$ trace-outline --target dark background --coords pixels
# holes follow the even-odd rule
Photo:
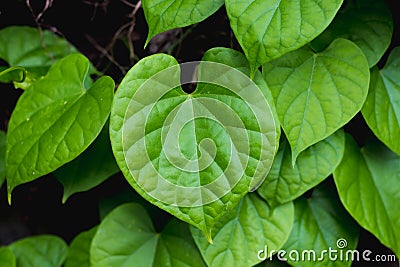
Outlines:
[[[204,52],[213,47],[221,46],[241,50],[230,29],[229,24],[224,8],[199,24],[171,31],[156,38],[144,49],[144,44],[147,34],[147,28],[142,9],[133,14],[136,0],[107,0],[53,0],[52,4],[39,19],[38,16],[45,8],[46,1],[4,0],[0,0],[0,29],[10,25],[28,25],[50,30],[64,37],[82,53],[103,73],[112,77],[118,84],[128,69],[141,58],[157,52],[172,53],[180,62],[200,60]],[[55,234],[69,242],[79,233],[99,223],[99,201],[116,196],[126,190],[133,198],[137,197],[129,185],[121,174],[115,175],[99,186],[87,192],[75,194],[65,204],[61,204],[62,192],[62,185],[50,174],[32,182],[19,186],[14,190],[12,207],[8,205],[5,185],[0,190],[0,247],[26,236],[38,234]],[[10,86],[2,84],[0,91],[0,129],[6,130],[9,117],[21,92]],[[365,230],[361,230],[358,250],[369,249],[378,254],[394,254],[384,246],[373,236]],[[358,114],[345,128],[362,145],[371,134],[362,117]],[[392,10],[395,27],[391,48],[399,45],[400,11],[396,6],[397,0],[386,1]],[[158,210],[153,218],[159,231],[170,215]],[[351,266],[399,266],[395,263],[368,263],[358,262]],[[387,57],[387,53],[379,64],[383,65]],[[129,50],[129,43],[132,43],[133,50]]]

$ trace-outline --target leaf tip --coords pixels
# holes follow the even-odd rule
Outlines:
[[[209,230],[205,232],[205,234],[206,238],[209,243],[209,244],[213,244],[213,241],[211,235],[211,230]]]

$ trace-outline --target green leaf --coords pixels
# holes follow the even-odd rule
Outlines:
[[[259,66],[267,62],[277,58],[288,52],[301,47],[313,39],[322,32],[331,22],[344,0],[305,0],[301,1],[283,0],[225,0],[226,7],[230,22],[231,27],[250,63],[253,75]]]
[[[25,78],[26,74],[25,72],[26,72],[24,68],[20,67],[8,67],[10,68],[0,66],[0,82],[5,83],[9,83],[14,81],[17,82],[23,82]]]
[[[188,225],[175,219],[171,221],[161,233],[156,233],[149,217],[144,208],[137,204],[132,203],[128,203],[115,208],[112,212],[107,215],[98,227],[98,230],[93,239],[90,251],[92,266],[100,267],[105,266],[167,266],[171,267],[178,266],[205,266],[197,249],[190,235]]]
[[[253,266],[261,261],[258,257],[257,251],[267,246],[271,249],[277,250],[281,248],[287,239],[293,226],[294,212],[293,205],[291,202],[278,207],[272,210],[264,200],[259,197],[256,193],[250,193],[243,198],[236,208],[226,215],[218,220],[213,229],[213,244],[210,244],[198,228],[191,227],[191,232],[194,239],[208,266]]]
[[[97,231],[97,227],[94,227],[89,230],[82,232],[73,239],[68,249],[68,254],[66,258],[64,266],[67,267],[90,267],[90,249],[92,240]]]
[[[55,177],[63,184],[64,192],[62,202],[65,203],[68,198],[74,193],[86,191],[95,187],[114,174],[120,171],[113,155],[110,142],[107,123],[94,142],[80,155],[75,159],[58,169],[54,173]]]
[[[145,16],[149,29],[148,38],[147,36],[146,44],[157,34],[172,29],[188,26],[202,21],[214,13],[223,5],[224,1],[222,0],[205,0],[201,1],[193,0],[144,0],[142,4]]]
[[[6,173],[9,197],[11,201],[11,192],[17,186],[35,179],[51,172],[75,158],[86,149],[97,136],[106,122],[110,111],[113,97],[114,82],[111,78],[106,76],[99,79],[88,89],[83,86],[89,67],[89,62],[85,57],[79,54],[74,54],[61,59],[52,66],[45,77],[36,82],[25,91],[19,99],[13,112],[8,126],[6,150]]]
[[[274,160],[271,170],[268,174],[267,178],[257,191],[263,198],[267,200],[270,205],[274,206],[288,202],[293,200],[300,196],[304,193],[318,184],[330,175],[335,169],[340,162],[344,152],[345,136],[341,129],[327,138],[313,145],[300,154],[294,166],[291,166],[292,158],[289,144],[284,136],[281,136],[281,140],[278,152]]]
[[[37,28],[25,26],[10,26],[0,30],[0,59],[4,60],[12,67],[23,67],[27,72],[26,80],[20,83],[17,82],[13,84],[18,88],[26,89],[35,81],[40,77],[45,75],[50,66],[56,61],[72,53],[77,52],[77,49],[70,44],[66,39],[60,37],[52,32],[47,30],[39,31]]]
[[[369,69],[367,61],[361,50],[353,42],[343,39],[336,39],[327,49],[320,53],[313,52],[308,46],[289,53],[278,59],[263,66],[263,73],[268,85],[272,92],[281,124],[290,144],[292,151],[292,162],[293,166],[298,155],[308,147],[324,139],[346,124],[354,116],[359,112],[367,96],[369,81]]]
[[[5,163],[6,145],[6,136],[5,132],[0,130],[0,189],[4,181],[6,172],[5,169]]]
[[[359,232],[358,226],[343,207],[334,189],[332,191],[333,183],[324,182],[313,190],[312,196],[308,199],[304,197],[298,198],[295,202],[295,217],[293,229],[288,240],[284,246],[286,253],[283,257],[287,259],[290,264],[297,267],[304,266],[350,266],[352,262],[350,257],[346,259],[346,251],[353,250],[357,247]],[[333,260],[329,257],[327,252],[331,248],[340,252],[332,255],[339,256],[341,250],[343,253],[343,260],[340,258]],[[294,253],[290,255],[290,251],[297,251],[298,254]],[[302,253],[307,250],[309,253]],[[324,254],[322,250],[326,250]]]
[[[359,46],[366,56],[370,67],[374,66],[381,58],[391,43],[393,31],[393,21],[391,12],[384,0],[365,0],[361,1],[351,0],[344,10],[338,13],[338,14],[327,29],[311,43],[313,47],[322,50],[331,43],[334,39],[339,37],[351,40],[352,41]]]
[[[64,240],[56,236],[48,235],[41,235],[39,236],[34,236],[25,238],[12,243],[9,247],[15,256],[17,261],[17,267],[61,267],[67,255],[68,247]]]
[[[14,255],[11,250],[7,247],[3,247],[0,247],[0,262],[2,267],[16,267],[16,259]]]
[[[399,180],[400,176],[400,157],[389,150],[383,145],[379,143],[371,143],[360,149],[357,144],[350,135],[347,134],[345,151],[342,162],[334,172],[334,178],[339,194],[341,200],[345,208],[360,225],[374,235],[386,246],[392,249],[397,256],[400,256],[400,220],[400,211],[397,206],[400,202],[400,185]]]
[[[234,207],[249,190],[253,190],[263,181],[271,166],[279,138],[279,127],[268,99],[268,89],[260,74],[256,76],[257,84],[236,68],[250,72],[249,66],[243,54],[230,49],[218,48],[207,52],[204,58],[210,61],[202,61],[199,66],[199,86],[193,94],[186,94],[180,87],[180,67],[173,57],[163,54],[158,54],[142,59],[130,70],[121,83],[116,93],[110,120],[110,132],[113,149],[117,162],[129,183],[147,200],[177,217],[201,229],[210,240],[210,231],[215,221],[229,209]]]
[[[400,47],[397,47],[392,50],[384,69],[380,70],[376,67],[371,70],[371,78],[370,87],[366,101],[362,109],[362,114],[369,127],[380,140],[393,151],[399,155],[400,155],[400,80],[399,76],[400,68]]]

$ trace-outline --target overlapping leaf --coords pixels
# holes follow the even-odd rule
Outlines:
[[[0,247],[0,258],[1,266],[4,267],[16,267],[16,259],[14,255],[11,250],[7,247],[3,246],[4,247]]]
[[[205,0],[201,1],[193,0],[146,0],[142,2],[143,8],[149,29],[149,31],[146,43],[147,44],[154,35],[172,29],[187,26],[204,20],[215,12],[223,5],[224,1],[222,0]]]
[[[294,202],[295,206],[295,219],[293,229],[288,240],[284,246],[284,249],[287,253],[283,257],[293,266],[306,266],[304,267],[313,266],[350,266],[352,262],[351,258],[345,259],[349,256],[343,256],[343,260],[332,260],[327,252],[330,248],[338,251],[342,250],[343,255],[349,255],[346,250],[353,250],[357,247],[359,231],[357,224],[349,215],[343,207],[336,193],[332,188],[332,184],[325,182],[314,189],[311,198],[300,197]],[[296,250],[299,253],[289,253]],[[325,253],[321,252],[325,250]]]
[[[371,143],[360,149],[357,144],[350,135],[347,135],[345,151],[342,162],[334,172],[334,178],[339,194],[341,200],[347,210],[358,223],[377,237],[383,244],[392,249],[397,256],[400,257],[400,245],[398,241],[400,240],[400,211],[397,206],[400,202],[400,185],[399,181],[400,167],[400,156],[395,154],[380,143]]]
[[[366,101],[362,109],[362,114],[370,128],[379,139],[394,152],[400,155],[400,80],[399,76],[400,70],[400,47],[396,47],[392,51],[384,68],[380,70],[376,67],[371,70],[371,78],[370,87]]]
[[[94,227],[89,230],[82,232],[73,239],[68,249],[68,253],[65,262],[64,267],[90,267],[90,249],[92,240],[97,231],[97,227]]]
[[[191,232],[194,239],[208,266],[252,266],[260,262],[258,258],[257,252],[266,246],[272,250],[277,250],[281,248],[288,237],[293,226],[294,212],[293,205],[291,202],[278,207],[272,210],[264,200],[259,197],[256,193],[250,193],[243,198],[237,207],[218,221],[212,231],[213,239],[213,244],[210,244],[199,229],[192,227]]]
[[[66,163],[72,160],[85,150],[100,132],[108,117],[113,97],[114,81],[109,77],[105,76],[100,78],[88,90],[84,86],[84,82],[87,77],[89,62],[85,57],[79,54],[72,54],[53,64],[45,77],[36,82],[26,90],[19,99],[13,112],[8,126],[6,150],[6,174],[10,201],[12,189],[20,184],[28,182],[51,172]]]
[[[232,29],[251,64],[252,73],[254,73],[260,65],[277,58],[288,52],[301,47],[312,40],[324,30],[333,19],[344,0],[305,0],[301,1],[283,0],[224,0]]]
[[[264,182],[257,191],[261,196],[267,200],[269,204],[273,206],[285,203],[295,199],[319,183],[334,171],[337,166],[340,162],[344,152],[344,148],[345,140],[343,131],[339,130],[327,138],[310,147],[300,154],[294,166],[292,164],[290,147],[286,139],[282,135],[278,152],[274,160],[272,168]]]
[[[308,147],[324,139],[347,123],[361,108],[367,95],[369,82],[369,68],[368,63],[362,51],[353,42],[343,39],[336,39],[327,49],[319,53],[313,52],[308,46],[286,54],[282,57],[263,66],[263,74],[273,95],[281,124],[290,144],[292,151],[292,160],[293,164],[300,153]]]
[[[107,215],[98,227],[98,229],[92,241],[90,252],[92,266],[100,267],[105,266],[141,266],[145,267],[150,266],[166,266],[170,267],[181,266],[205,266],[200,254],[197,250],[189,231],[189,225],[175,219],[170,222],[161,233],[156,233],[149,217],[145,210],[140,205],[132,203],[128,203],[120,206]]]

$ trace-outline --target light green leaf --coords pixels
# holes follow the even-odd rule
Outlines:
[[[181,266],[205,266],[197,249],[190,235],[189,229],[187,224],[175,219],[171,221],[161,233],[155,232],[151,221],[145,209],[137,204],[131,203],[127,203],[116,208],[106,216],[99,226],[98,230],[93,239],[90,251],[92,266],[100,267],[105,266],[139,266],[143,267],[152,266],[166,266],[170,267]]]
[[[5,169],[5,163],[6,145],[6,136],[5,132],[0,130],[0,189],[4,181],[6,172]]]
[[[2,267],[16,267],[16,259],[14,255],[11,250],[7,247],[3,247],[0,247],[0,262]]]
[[[354,250],[357,246],[359,234],[359,228],[343,207],[334,189],[334,184],[325,182],[314,189],[311,198],[300,197],[295,202],[295,219],[293,229],[288,240],[284,246],[286,253],[283,257],[287,259],[290,264],[297,267],[304,266],[341,266],[350,266],[352,262],[351,258],[346,258],[346,251],[350,250]],[[343,260],[334,260],[330,259],[327,252],[329,248],[343,252]],[[291,251],[299,252],[290,255]],[[339,257],[340,253],[333,254]],[[326,250],[324,254],[322,250]]]
[[[56,236],[48,235],[41,235],[39,236],[34,236],[25,238],[12,243],[9,247],[15,256],[17,261],[17,267],[61,267],[63,263],[66,258],[68,249],[67,245],[64,240]]]
[[[156,34],[172,29],[188,26],[202,21],[214,13],[223,5],[224,1],[222,0],[204,0],[200,1],[194,0],[144,0],[142,4],[144,12],[149,29],[146,45]]]
[[[19,99],[13,112],[8,126],[6,150],[6,174],[10,202],[12,190],[20,184],[28,182],[51,172],[73,159],[83,152],[97,136],[106,122],[110,111],[113,97],[114,82],[111,78],[106,76],[99,79],[87,90],[84,86],[84,81],[87,75],[89,63],[85,57],[79,54],[74,54],[61,59],[52,66],[45,77],[36,82],[25,91]]]
[[[26,74],[26,70],[24,68],[20,67],[11,67],[7,68],[7,67],[0,66],[0,82],[5,83],[9,83],[14,81],[17,82],[23,82],[25,78]]]
[[[252,73],[255,73],[258,67],[267,62],[277,58],[288,52],[301,47],[312,40],[324,30],[333,19],[344,0],[305,0],[301,1],[283,0],[224,0],[232,29],[251,65]]]
[[[374,66],[381,58],[391,43],[393,31],[393,21],[391,12],[384,0],[365,0],[361,1],[351,0],[343,11],[339,12],[333,21],[327,29],[311,43],[313,47],[322,50],[332,42],[336,38],[341,37],[352,41],[359,46],[366,56],[370,67]]]
[[[92,240],[97,231],[97,227],[94,227],[89,230],[82,232],[73,239],[68,249],[68,253],[65,262],[64,267],[91,267],[90,262],[90,249]]]
[[[267,178],[257,191],[263,198],[267,200],[270,205],[274,206],[288,202],[293,200],[300,196],[304,193],[318,184],[332,173],[340,162],[344,152],[345,137],[343,131],[339,130],[327,138],[313,145],[300,154],[294,166],[290,163],[292,162],[290,147],[285,137],[281,135],[281,140],[278,152],[274,160],[271,170],[268,174]]]
[[[77,52],[77,49],[70,44],[66,39],[62,38],[50,31],[46,30],[40,31],[35,27],[23,26],[10,26],[0,30],[0,59],[4,60],[12,67],[23,67],[27,71],[25,80],[20,82],[15,82],[14,85],[18,88],[26,89],[35,81],[40,77],[45,75],[50,66],[56,61],[72,53]]]
[[[86,191],[95,187],[114,174],[120,171],[113,155],[110,142],[107,123],[94,142],[80,155],[75,159],[58,169],[54,173],[55,177],[63,184],[64,192],[62,202],[65,203],[68,198],[74,193]]]
[[[399,76],[400,70],[400,47],[397,47],[392,50],[384,69],[380,70],[376,67],[371,70],[371,78],[370,87],[366,101],[362,109],[362,114],[369,127],[380,140],[393,151],[399,155],[400,155],[400,80]]]
[[[212,232],[213,238],[213,244],[210,244],[198,228],[191,227],[191,232],[194,239],[208,266],[253,266],[261,261],[258,257],[258,251],[266,246],[270,249],[277,250],[281,248],[287,239],[293,226],[294,211],[292,202],[287,203],[272,210],[264,200],[259,197],[256,193],[250,193],[243,198],[236,208],[219,220],[215,225]]]
[[[279,127],[268,99],[268,89],[260,74],[256,76],[257,84],[249,79],[247,75],[237,69],[250,72],[245,56],[234,50],[223,48],[217,48],[206,52],[205,61],[200,62],[198,75],[201,82],[193,94],[185,94],[180,87],[180,67],[173,57],[163,54],[158,54],[143,59],[130,70],[121,83],[116,93],[110,120],[110,133],[114,154],[121,169],[129,183],[147,200],[177,217],[201,229],[210,240],[210,231],[216,219],[235,206],[249,190],[253,190],[263,181],[271,166],[279,138]],[[184,64],[183,73],[188,72]]]
[[[369,69],[367,61],[361,50],[353,42],[343,39],[335,39],[327,49],[320,53],[313,52],[308,46],[289,53],[278,59],[263,66],[263,73],[268,85],[272,92],[281,124],[290,144],[292,151],[292,162],[293,166],[298,155],[308,147],[324,139],[329,136],[348,122],[359,112],[367,96],[369,81]]]
[[[392,249],[397,256],[400,256],[400,220],[400,212],[399,208],[400,198],[400,185],[399,181],[400,175],[400,156],[395,154],[380,143],[371,143],[360,149],[357,144],[350,135],[347,135],[345,151],[342,162],[334,172],[334,178],[339,194],[341,200],[346,209],[359,224],[374,235],[386,246]]]

